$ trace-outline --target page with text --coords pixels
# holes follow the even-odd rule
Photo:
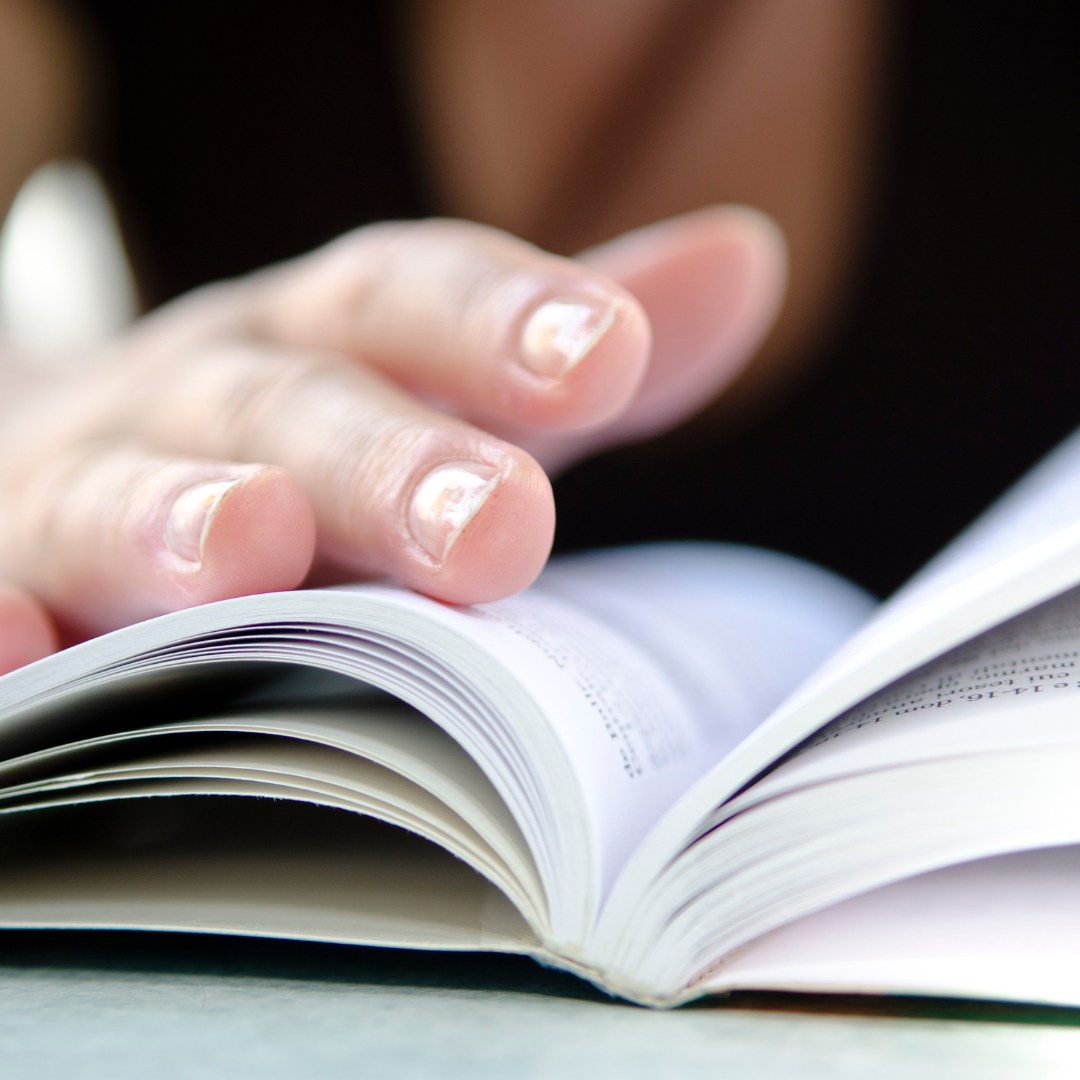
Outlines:
[[[772,715],[688,792],[649,836],[618,886],[629,898],[645,887],[673,853],[726,816],[720,806],[813,732],[889,684],[962,643],[1080,583],[1080,433],[1067,440],[1017,484],[893,598],[777,708]]]
[[[789,754],[787,759],[727,806],[729,814],[785,791],[847,775],[938,758],[1080,742],[1080,589],[1073,589],[959,646],[874,695],[830,723]]]

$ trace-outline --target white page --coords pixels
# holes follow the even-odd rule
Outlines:
[[[161,753],[172,735],[238,733],[279,736],[332,747],[391,769],[427,790],[497,844],[502,852],[530,860],[525,842],[501,798],[473,760],[435,724],[408,706],[379,696],[368,699],[358,697],[347,705],[333,697],[317,708],[309,695],[272,706],[253,704],[249,698],[227,713],[111,734],[67,744],[0,762],[0,798],[16,784],[47,781],[82,770],[93,772],[132,760],[132,756]],[[92,754],[92,766],[83,766],[88,754]],[[259,700],[275,700],[260,693]],[[287,694],[294,679],[284,685]]]
[[[21,723],[13,709],[22,700],[45,697],[59,685],[87,686],[112,680],[120,673],[215,660],[265,660],[312,664],[364,679],[404,699],[440,724],[474,756],[508,804],[526,835],[552,901],[560,881],[564,903],[580,908],[583,919],[636,842],[693,777],[700,773],[700,737],[679,693],[661,669],[634,644],[583,611],[539,592],[472,609],[453,608],[405,591],[375,586],[247,597],[170,615],[91,641],[0,679],[0,708],[9,724]],[[216,638],[223,630],[233,638],[225,645]]]
[[[612,892],[610,903],[629,911],[676,850],[713,824],[718,807],[767,767],[830,720],[908,672],[1003,621],[1080,584],[1080,433],[1073,435],[1025,477],[890,601],[732,752],[688,792],[642,844]]]
[[[876,694],[825,727],[792,753],[790,758],[724,807],[728,814],[737,813],[750,804],[788,790],[844,775],[940,757],[1048,745],[1064,745],[1080,741],[1080,589],[1074,589],[1014,618],[945,654]]]
[[[542,891],[528,846],[502,799],[473,760],[435,724],[408,706],[379,697],[367,700],[359,696],[349,708],[332,698],[321,708],[314,708],[309,697],[271,707],[256,708],[249,701],[230,713],[86,740],[0,763],[0,799],[15,785],[47,778],[49,783],[74,771],[89,777],[121,764],[129,766],[135,757],[164,753],[174,735],[237,733],[278,736],[299,743],[301,755],[306,744],[313,743],[345,752],[346,761],[354,756],[375,762],[427,790],[485,838],[536,896]],[[88,754],[93,754],[91,766],[83,764]]]
[[[50,696],[67,695],[81,707],[91,691],[107,702],[126,681],[158,679],[161,669],[206,672],[208,662],[269,661],[320,667],[382,687],[429,715],[473,756],[506,802],[526,837],[552,904],[552,925],[558,937],[574,940],[597,898],[602,850],[596,821],[583,797],[592,769],[620,769],[605,732],[575,682],[539,655],[535,645],[485,613],[452,608],[401,590],[366,586],[327,590],[253,596],[175,613],[90,641],[0,679],[0,734],[44,730],[56,713]],[[641,785],[626,798],[640,797]]]
[[[400,590],[366,587],[249,597],[165,617],[97,639],[0,680],[0,725],[40,725],[38,714],[17,718],[19,701],[44,700],[59,685],[86,688],[141,671],[150,674],[163,666],[240,659],[314,664],[370,681],[403,698],[437,721],[475,757],[510,806],[530,845],[550,897],[560,888],[586,918],[639,840],[688,785],[715,761],[730,733],[701,707],[702,688],[711,676],[707,660],[696,665],[706,675],[685,692],[676,683],[685,668],[667,671],[638,632],[638,642],[543,588],[476,609],[455,609]],[[869,609],[866,597],[832,576],[781,557],[728,549],[711,559],[701,551],[667,563],[709,596],[699,569],[716,577],[721,598],[726,587],[739,602],[699,604],[695,617],[710,638],[703,617],[713,608],[716,656],[723,640],[742,640],[744,662],[758,640],[764,657],[782,655],[781,664],[758,664],[757,686],[775,695],[778,670],[791,686],[829,648],[855,626]],[[662,549],[633,556],[621,552],[606,579],[608,594],[649,582],[649,567],[665,563]],[[639,630],[655,617],[656,593],[644,590],[636,620]],[[666,616],[670,626],[693,607],[685,600]],[[779,647],[765,629],[783,630],[786,621],[793,629]],[[750,700],[756,722],[772,702]],[[779,594],[770,572],[780,572],[785,585]]]
[[[790,698],[770,721],[770,726],[793,728],[793,718],[814,723],[828,704],[834,716],[909,671],[982,632],[1080,583],[1080,433],[1073,435],[1008,492],[880,609],[876,616]]]
[[[259,829],[256,841],[235,826],[236,804],[265,805],[269,800],[221,799],[212,816],[217,828],[208,852],[193,843],[190,827],[176,839],[139,837],[147,811],[165,814],[167,831],[183,825],[186,812],[207,800],[162,796],[162,782],[142,785],[142,799],[131,784],[134,802],[112,804],[106,822],[76,854],[41,852],[27,859],[8,855],[0,866],[0,926],[175,930],[293,938],[410,948],[534,952],[539,942],[505,895],[465,864],[437,846],[402,832],[391,843],[369,843],[367,836],[322,820],[332,828],[299,845],[296,836],[281,838],[273,827],[291,819],[292,805],[272,804],[271,827]],[[70,814],[69,825],[77,829],[88,807],[53,810],[53,814]],[[190,782],[172,781],[177,796],[199,787]]]
[[[554,562],[532,590],[502,602],[466,610],[482,627],[492,623],[513,631],[512,642],[529,641],[545,658],[540,667],[531,656],[525,671],[503,636],[484,638],[484,645],[521,679],[555,724],[579,768],[590,770],[582,788],[598,829],[603,869],[601,892],[605,892],[624,862],[662,813],[748,729],[762,720],[770,705],[865,620],[874,605],[869,596],[837,576],[788,557],[733,546],[671,544],[604,552]],[[591,716],[568,711],[565,698],[551,698],[553,670],[576,687]],[[737,664],[723,661],[724,649],[739,641]],[[726,694],[739,695],[736,707],[725,708]]]
[[[138,745],[144,755],[0,792],[0,812],[26,813],[44,807],[131,798],[131,791],[154,793],[153,783],[161,785],[158,794],[175,793],[177,781],[186,783],[185,791],[194,794],[234,794],[309,802],[371,816],[427,838],[464,861],[501,888],[540,933],[544,930],[546,902],[529,864],[516,871],[493,844],[466,819],[418,785],[390,770],[360,757],[308,741],[255,735],[176,750],[169,738],[141,739]]]
[[[999,856],[928,873],[866,893],[803,918],[761,937],[733,953],[700,987],[705,990],[758,989],[936,995],[1080,1006],[1080,848],[1066,847]]]
[[[603,920],[593,942],[615,980],[645,994],[677,996],[704,971],[751,940],[809,914],[884,885],[930,871],[997,854],[1080,843],[1080,746],[1075,745],[973,755],[913,764],[806,787],[754,806],[709,833],[679,856],[628,916],[613,924]]]
[[[876,603],[870,595],[835,574],[791,557],[739,545],[676,543],[608,550],[554,560],[536,586],[548,595],[558,595],[604,620],[636,643],[667,672],[688,702],[713,762],[729,752],[875,611]]]

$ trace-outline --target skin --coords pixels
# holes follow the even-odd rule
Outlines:
[[[793,377],[839,305],[862,222],[878,117],[888,5],[876,0],[619,0],[468,0],[419,0],[414,6],[411,65],[429,168],[446,212],[496,226],[567,256],[656,221],[715,204],[745,204],[769,214],[785,235],[791,272],[783,309],[768,337],[717,403],[726,421],[766,406]]]
[[[416,110],[448,218],[363,228],[300,260],[198,291],[150,315],[76,375],[42,376],[10,354],[0,360],[0,632],[0,672],[42,656],[67,641],[193,604],[316,581],[385,576],[454,604],[492,600],[526,587],[546,561],[555,522],[549,473],[603,447],[651,435],[688,418],[737,380],[732,399],[747,409],[794,369],[799,350],[824,324],[842,283],[862,181],[879,8],[857,0],[764,0],[698,5],[667,0],[628,0],[615,21],[606,0],[429,0],[414,6],[406,37]],[[38,162],[77,147],[81,90],[77,38],[52,11],[29,0],[0,0],[0,46],[19,61],[0,70],[0,189],[8,198]],[[498,483],[443,557],[432,556],[410,530],[412,496],[432,469],[468,462]],[[531,370],[522,332],[546,300],[586,300],[609,314],[606,332],[563,378]],[[201,532],[201,554],[182,558],[169,544],[172,506],[201,482],[231,481]],[[791,285],[786,311],[769,337],[787,288],[790,249]]]

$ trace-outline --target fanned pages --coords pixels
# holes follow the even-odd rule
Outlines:
[[[0,926],[120,927],[281,936],[388,946],[521,952],[569,969],[637,1002],[667,1005],[739,987],[1005,996],[1080,1005],[1070,908],[1080,889],[1080,676],[1080,441],[1074,436],[884,606],[833,574],[782,555],[725,545],[675,544],[594,553],[555,561],[529,591],[499,603],[457,609],[387,586],[365,585],[248,597],[165,616],[82,644],[0,680]],[[983,932],[955,932],[974,902]],[[1015,928],[1037,918],[1039,933]]]

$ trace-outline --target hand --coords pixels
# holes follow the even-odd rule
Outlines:
[[[193,293],[145,319],[98,363],[76,377],[32,378],[9,365],[0,413],[0,577],[12,584],[0,590],[0,672],[55,649],[58,626],[69,641],[164,612],[237,595],[293,588],[304,581],[386,576],[444,601],[469,604],[506,596],[526,586],[545,564],[554,531],[554,499],[545,472],[607,445],[652,434],[697,410],[743,367],[768,329],[784,292],[783,238],[769,220],[749,210],[730,208],[703,211],[637,231],[567,261],[494,230],[457,221],[378,225],[356,231],[303,259]]]

